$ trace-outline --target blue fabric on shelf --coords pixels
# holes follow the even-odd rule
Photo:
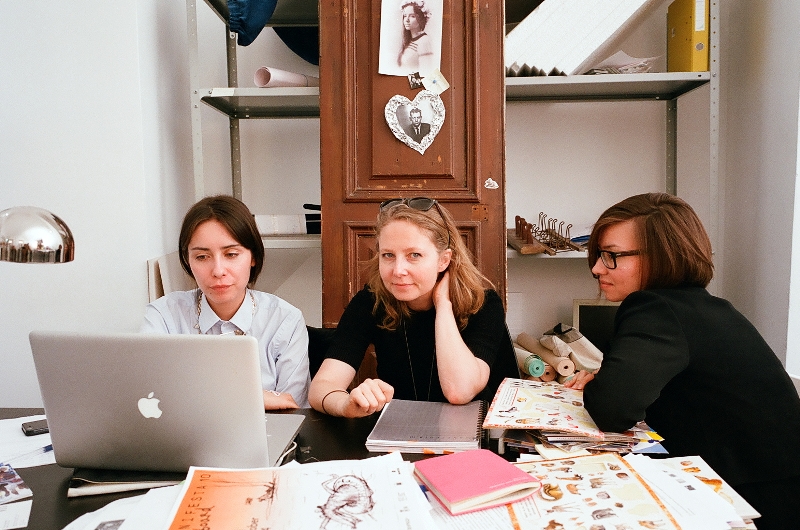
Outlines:
[[[254,41],[271,17],[277,4],[277,0],[228,0],[228,6],[230,14],[228,23],[230,30],[238,34],[237,43],[241,46],[247,46]]]
[[[314,65],[319,65],[319,27],[274,27],[274,31],[289,49],[304,60]]]

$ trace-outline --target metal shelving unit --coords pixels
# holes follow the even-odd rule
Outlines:
[[[664,101],[666,106],[666,140],[665,144],[666,156],[665,191],[674,195],[677,191],[677,118],[678,98],[703,85],[710,85],[709,106],[710,111],[709,166],[709,205],[710,217],[707,229],[712,245],[716,248],[719,231],[719,156],[719,66],[720,12],[719,0],[710,0],[709,63],[710,72],[680,72],[533,77],[506,77],[506,101],[565,102],[617,101],[655,100]],[[568,253],[575,257],[585,257],[580,253]]]
[[[319,89],[315,87],[263,88],[238,88],[236,35],[230,32],[228,26],[229,11],[226,0],[205,0],[206,5],[218,16],[225,26],[227,61],[227,87],[202,87],[200,79],[200,62],[198,48],[197,13],[197,0],[187,0],[187,18],[191,96],[191,118],[193,153],[193,167],[196,199],[204,197],[203,143],[201,121],[201,106],[206,104],[228,116],[231,153],[231,163],[233,195],[242,199],[239,119],[314,117],[319,117]],[[273,27],[284,26],[318,26],[318,0],[280,0],[267,26]]]
[[[709,181],[711,218],[709,234],[714,244],[718,238],[718,181],[719,67],[719,0],[711,0],[710,72],[680,72],[574,76],[506,77],[506,101],[559,101],[563,102],[657,100],[665,102],[667,135],[665,148],[667,164],[665,190],[675,194],[677,185],[676,165],[677,103],[679,97],[699,87],[710,83],[711,134],[710,143],[710,176]],[[230,124],[232,186],[234,196],[241,198],[241,173],[239,119],[319,117],[319,87],[269,88],[241,88],[237,87],[236,40],[229,32],[226,40],[228,80],[228,87],[204,87],[200,86],[196,8],[196,0],[187,0],[187,23],[189,38],[190,82],[195,194],[198,199],[204,196],[201,108],[204,103],[228,116]],[[318,0],[280,0],[268,26],[318,26]],[[226,0],[204,0],[226,26],[229,14]],[[274,244],[305,246],[309,244],[308,240],[288,242],[284,240]]]
[[[203,87],[199,78],[200,64],[198,48],[197,11],[197,0],[187,0],[187,18],[191,96],[191,118],[195,198],[199,200],[205,195],[202,128],[201,113],[202,105],[207,105],[226,115],[229,120],[232,190],[235,197],[242,199],[241,156],[239,120],[261,118],[295,118],[319,116],[319,87],[238,88],[236,35],[231,33],[228,27],[229,12],[226,0],[205,0],[206,5],[216,14],[225,26],[226,40],[227,77],[228,87]],[[318,26],[318,0],[280,0],[267,26]],[[272,236],[263,238],[265,248],[318,248],[321,244],[319,235],[292,235],[288,236]]]

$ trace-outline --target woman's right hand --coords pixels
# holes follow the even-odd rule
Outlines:
[[[370,379],[368,378],[350,392],[348,401],[341,411],[341,416],[354,418],[366,416],[382,409],[392,399],[394,392],[393,387],[387,383],[379,379]]]

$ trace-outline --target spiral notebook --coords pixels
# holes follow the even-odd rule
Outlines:
[[[477,400],[464,405],[453,405],[449,403],[413,401],[394,399],[385,406],[366,442],[367,449],[372,452],[389,452],[442,454],[480,448],[483,433],[482,426],[486,403]]]

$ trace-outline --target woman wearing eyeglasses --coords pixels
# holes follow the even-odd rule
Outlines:
[[[518,377],[513,348],[507,331],[502,301],[489,282],[476,268],[449,212],[433,199],[422,198],[387,200],[381,205],[376,224],[376,253],[369,263],[367,273],[368,283],[349,303],[340,320],[326,358],[311,383],[308,400],[316,410],[337,416],[362,417],[382,409],[393,397],[408,400],[467,403],[475,399],[491,400],[503,377]],[[376,349],[378,379],[368,379],[350,392],[346,390],[356,373],[370,344]]]
[[[617,311],[611,345],[596,375],[583,373],[566,385],[584,389],[585,407],[602,431],[624,431],[643,419],[664,438],[663,444],[672,456],[699,455],[761,513],[757,528],[795,528],[800,496],[800,457],[795,444],[800,438],[800,399],[782,364],[752,324],[727,301],[713,296],[705,289],[713,275],[711,243],[697,215],[685,201],[662,192],[629,197],[605,211],[594,226],[588,245],[589,266],[607,300],[622,302]]]

